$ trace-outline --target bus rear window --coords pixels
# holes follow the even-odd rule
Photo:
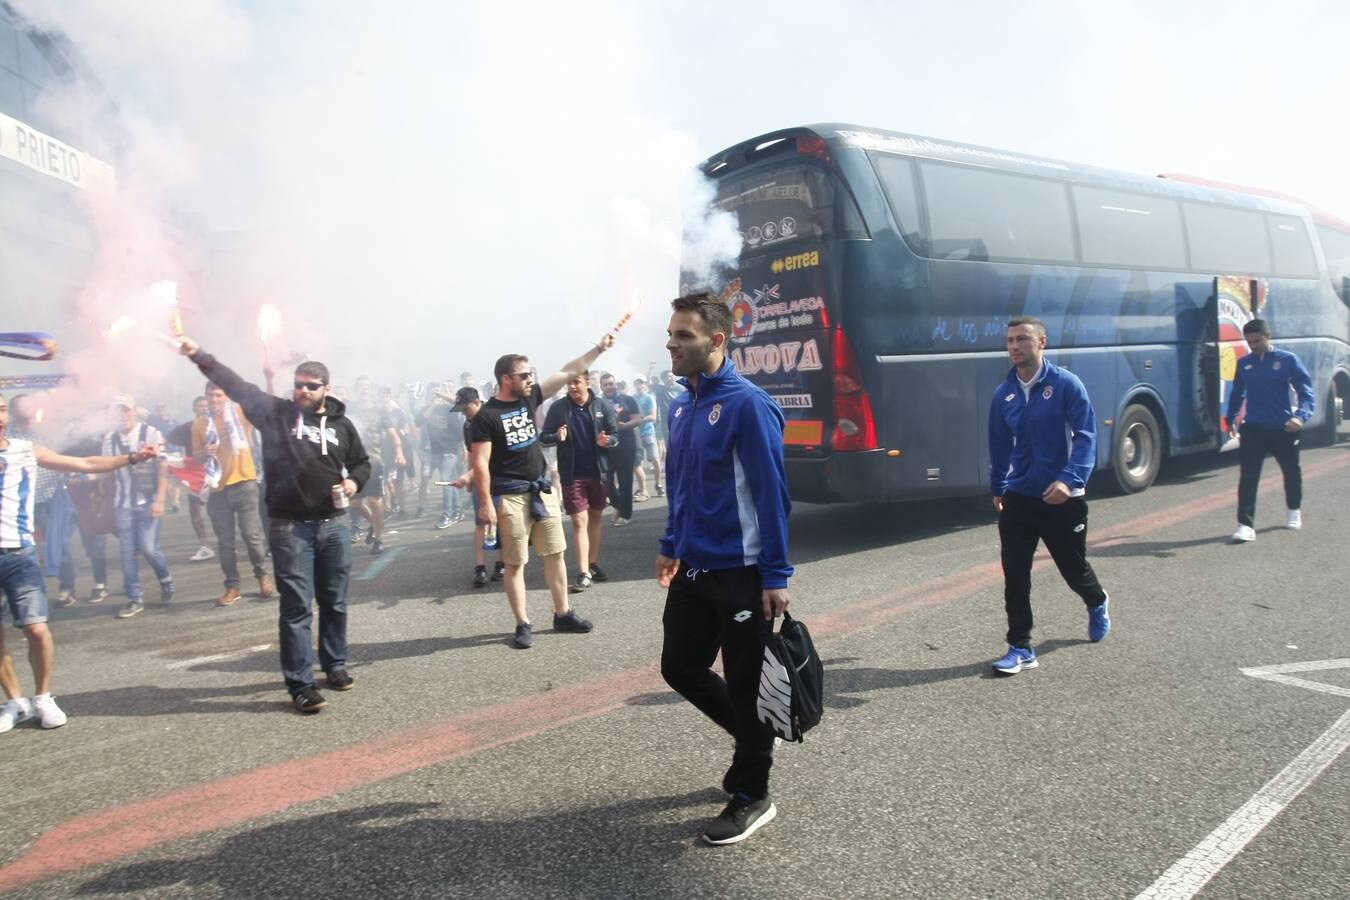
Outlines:
[[[789,165],[751,174],[730,176],[719,182],[715,206],[736,216],[744,254],[794,240],[865,236],[860,216],[847,192],[840,186],[836,177],[822,168],[808,165]]]

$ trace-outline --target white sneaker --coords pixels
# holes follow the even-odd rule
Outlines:
[[[210,559],[216,555],[212,549],[204,545],[199,547],[197,551],[190,557],[190,561],[202,561]]]
[[[33,705],[41,726],[45,729],[53,729],[66,725],[67,717],[49,694],[45,697],[33,697]]]
[[[7,702],[0,709],[0,733],[6,732],[12,729],[17,725],[32,718],[34,714],[31,702],[24,698],[18,698]]]
[[[631,524],[631,519],[620,517],[616,517],[613,523],[613,527],[622,527]]]
[[[1288,515],[1286,524],[1286,528],[1292,530],[1300,530],[1302,525],[1301,509],[1288,510]]]
[[[1250,526],[1240,524],[1231,537],[1231,541],[1235,543],[1248,542],[1253,542],[1256,538],[1255,530]]]

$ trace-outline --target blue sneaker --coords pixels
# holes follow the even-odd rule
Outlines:
[[[996,671],[1010,675],[1016,674],[1023,670],[1037,667],[1038,663],[1034,651],[1028,648],[1021,648],[1010,645],[1007,654],[994,662],[992,666]]]
[[[1110,621],[1108,613],[1109,597],[1108,594],[1100,605],[1088,609],[1089,620],[1088,633],[1090,641],[1099,642],[1106,637],[1110,629]]]

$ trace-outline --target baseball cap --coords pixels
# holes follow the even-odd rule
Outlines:
[[[467,405],[481,399],[478,390],[473,387],[463,387],[457,391],[455,404],[452,407],[452,411],[459,412],[464,410]]]
[[[115,395],[110,406],[115,407],[122,407],[133,410],[137,407],[131,394],[124,394]]]

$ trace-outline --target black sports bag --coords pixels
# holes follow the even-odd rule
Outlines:
[[[757,705],[757,718],[785,740],[802,742],[804,733],[820,722],[823,709],[823,667],[806,626],[784,612],[784,621],[779,631],[772,635],[765,648]]]

